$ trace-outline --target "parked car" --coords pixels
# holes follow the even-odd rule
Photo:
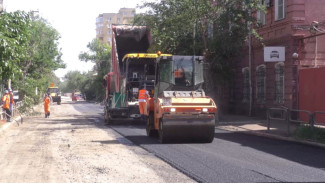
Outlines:
[[[74,93],[72,93],[72,101],[77,101],[78,100],[83,99],[82,96],[83,95],[78,92]]]

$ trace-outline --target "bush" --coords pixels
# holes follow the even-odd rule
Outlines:
[[[307,126],[303,126],[298,128],[297,128],[294,133],[294,138],[301,140],[306,140],[318,142],[323,143],[325,143],[325,128],[321,128],[315,127],[313,130],[311,127]]]

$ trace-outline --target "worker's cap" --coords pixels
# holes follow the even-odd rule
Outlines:
[[[9,94],[8,90],[5,90],[6,95],[8,92]]]

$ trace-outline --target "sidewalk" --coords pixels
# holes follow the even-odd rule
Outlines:
[[[288,130],[287,125],[285,121],[272,121],[268,132],[267,127],[267,120],[258,118],[238,115],[224,115],[219,121],[216,125],[216,128],[219,129],[233,132],[244,133],[258,136],[262,136],[275,139],[283,140],[300,143],[307,145],[311,145],[319,147],[325,148],[325,144],[318,143],[310,141],[300,140],[296,139],[292,137],[288,136]],[[298,125],[294,124],[290,124],[290,133],[292,134]]]

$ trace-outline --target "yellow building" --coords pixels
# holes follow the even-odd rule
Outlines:
[[[112,39],[112,25],[115,24],[124,24],[129,25],[133,19],[133,18],[135,14],[135,8],[121,8],[118,13],[104,13],[99,15],[96,19],[96,37],[104,43],[106,42],[110,45],[111,45]]]

